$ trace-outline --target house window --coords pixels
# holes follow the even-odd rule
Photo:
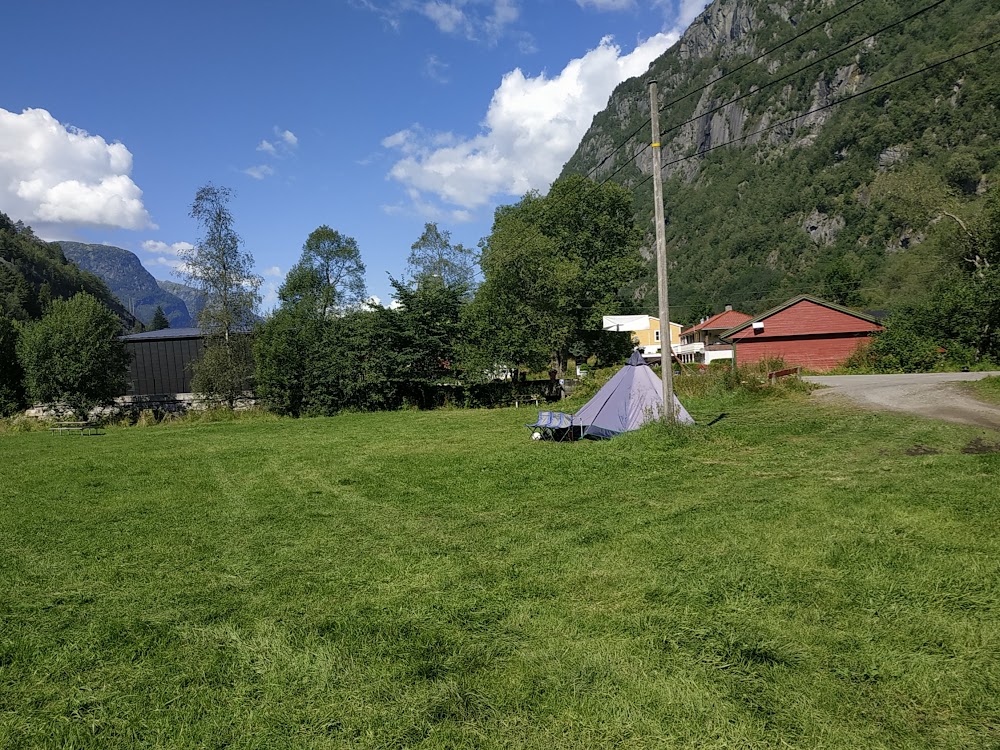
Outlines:
[[[658,328],[654,333],[654,338],[655,342],[660,342],[660,331]]]

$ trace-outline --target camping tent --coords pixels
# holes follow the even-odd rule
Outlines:
[[[648,421],[659,419],[663,411],[662,383],[645,361],[639,352],[635,350],[626,365],[607,382],[590,401],[573,416],[573,424],[582,428],[583,436],[612,437],[623,432],[637,429]],[[674,414],[678,423],[693,424],[693,420],[674,395]]]
[[[626,365],[607,382],[587,404],[571,417],[570,424],[578,437],[613,437],[623,432],[637,429],[648,421],[659,419],[663,411],[662,385],[660,380],[646,363],[639,352],[635,350]],[[674,395],[674,412],[677,423],[693,425],[694,421]],[[566,418],[561,413],[548,412],[544,425],[541,414],[538,423],[528,426],[551,427],[554,413]],[[564,420],[560,419],[559,427],[567,426]]]

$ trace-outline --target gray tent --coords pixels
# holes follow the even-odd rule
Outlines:
[[[612,437],[623,432],[637,429],[648,421],[659,419],[663,411],[662,382],[646,363],[639,352],[635,350],[626,365],[607,382],[590,401],[573,416],[573,426],[582,428],[582,436],[603,437]],[[677,422],[683,424],[694,424],[694,421],[674,395],[674,412]]]
[[[646,363],[639,352],[635,351],[625,366],[608,381],[588,403],[572,416],[556,412],[541,412],[538,421],[532,427],[571,429],[580,437],[613,437],[626,431],[636,430],[648,421],[659,419],[663,411],[662,382]],[[674,413],[679,424],[694,424],[694,420],[674,396]]]

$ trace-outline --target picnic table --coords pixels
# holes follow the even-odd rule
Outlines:
[[[98,435],[99,426],[95,423],[88,421],[57,421],[50,427],[50,431],[58,434],[75,433],[81,435]]]

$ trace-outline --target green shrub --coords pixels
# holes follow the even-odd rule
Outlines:
[[[54,300],[41,320],[25,326],[17,342],[17,354],[24,371],[24,381],[28,397],[35,402],[58,404],[60,408],[67,408],[82,418],[95,406],[108,404],[124,391],[128,358],[124,345],[119,339],[121,324],[117,317],[96,298],[82,292],[69,300]]]
[[[22,414],[19,414],[11,417],[0,419],[0,434],[7,433],[16,433],[37,432],[46,430],[51,425],[48,421]]]
[[[810,389],[809,385],[796,376],[789,376],[771,382],[768,377],[768,373],[787,368],[785,362],[780,359],[769,359],[757,363],[742,365],[733,368],[731,364],[713,365],[697,372],[674,377],[675,391],[679,398],[705,398],[730,394],[762,398],[782,397],[794,393],[807,393]]]
[[[869,345],[860,347],[843,363],[842,370],[853,373],[899,373],[927,372],[939,368],[945,361],[944,353],[936,342],[917,333],[907,325],[900,323],[894,325],[890,323],[885,330],[876,334]],[[949,358],[960,362],[964,357],[960,346],[955,350],[955,356]]]

